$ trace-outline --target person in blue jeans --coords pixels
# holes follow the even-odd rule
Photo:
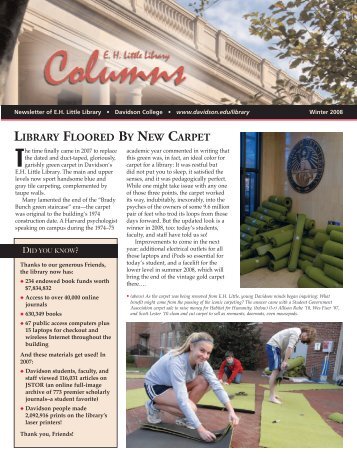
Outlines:
[[[218,374],[218,378],[220,382],[226,385],[233,383],[240,384],[243,370],[243,367],[240,361],[234,357],[233,351],[227,351],[225,354],[225,360],[221,364]],[[223,381],[224,373],[227,378],[226,382]]]
[[[266,350],[268,358],[268,366],[271,373],[269,379],[269,387],[270,391],[269,398],[269,402],[276,404],[282,404],[281,399],[275,394],[277,381],[279,373],[287,368],[289,360],[298,342],[309,344],[315,341],[316,333],[316,329],[310,326],[304,326],[300,328],[293,327],[282,330],[278,332],[270,338],[266,345]]]

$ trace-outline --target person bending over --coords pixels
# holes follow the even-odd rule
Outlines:
[[[220,382],[225,384],[225,385],[233,383],[239,384],[240,383],[243,370],[242,364],[238,359],[234,358],[234,355],[232,351],[227,351],[225,354],[225,360],[221,364],[218,374],[218,378]],[[223,381],[224,373],[227,378],[226,382]]]
[[[281,370],[285,370],[287,367],[287,362],[295,348],[296,344],[300,341],[305,344],[308,344],[315,340],[316,333],[316,329],[312,327],[306,326],[307,327],[297,328],[297,327],[285,329],[273,335],[267,343],[266,350],[268,357],[268,363],[271,374],[269,380],[269,384],[270,394],[269,399],[272,403],[281,404],[280,400],[276,395],[275,391],[277,378]]]
[[[197,430],[201,439],[208,442],[216,440],[215,435],[204,427],[197,416],[197,404],[210,386],[228,412],[228,419],[234,426],[239,423],[239,419],[236,415],[227,394],[216,377],[208,361],[214,345],[213,338],[205,332],[191,333],[183,345],[171,351],[163,356],[150,368],[145,377],[144,386],[149,399],[145,404],[148,422],[155,424],[161,422],[161,411],[165,411],[177,416],[176,424]]]

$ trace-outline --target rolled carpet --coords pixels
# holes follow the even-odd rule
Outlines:
[[[329,241],[329,236],[327,233],[323,232],[318,232],[314,237],[313,241],[314,243],[314,247],[319,248],[317,249],[322,249],[324,244],[328,239]]]
[[[285,244],[282,246],[273,248],[268,251],[267,254],[268,255],[275,260],[279,260],[289,255],[291,248],[291,244],[290,242],[286,244]]]
[[[311,266],[308,266],[305,270],[306,275],[313,280],[327,288],[341,288],[342,286],[338,282],[331,278],[325,275],[324,271],[319,268]]]
[[[333,241],[338,242],[342,244],[343,242],[343,232],[338,231],[334,230],[333,229],[330,233],[330,239]]]
[[[240,227],[241,231],[250,235],[254,235],[258,233],[259,232],[259,228],[254,226],[243,224]]]
[[[270,259],[266,254],[265,256],[257,257],[244,260],[241,260],[240,265],[240,274],[243,275],[255,270],[256,269],[263,267],[268,265]]]
[[[327,276],[333,279],[338,282],[338,283],[343,284],[343,270],[331,265],[327,264],[325,264],[323,270],[326,275]]]
[[[264,231],[269,229],[269,227],[267,223],[256,218],[247,216],[246,218],[245,216],[245,222],[247,225],[251,225],[256,227],[260,230],[262,230]]]
[[[326,241],[323,247],[323,251],[322,253],[336,257],[341,258],[343,258],[343,244],[329,240],[330,241]]]
[[[287,362],[287,366],[286,371],[289,371],[305,364],[305,360],[303,356],[298,356],[294,358],[289,358]],[[268,374],[272,372],[267,368],[265,368],[264,372]]]
[[[253,242],[253,237],[250,235],[246,233],[242,232],[240,232],[240,239],[250,243]]]
[[[328,225],[327,224],[326,231],[329,235],[331,231],[335,230],[341,232],[343,232],[343,226],[335,225],[330,225],[332,224]]]
[[[284,258],[277,260],[270,260],[269,264],[268,265],[268,269],[274,272],[277,271],[278,271],[288,266],[288,257],[284,257]]]
[[[261,233],[254,235],[253,238],[253,243],[258,243],[256,242],[262,241],[261,234]]]
[[[311,255],[309,256],[316,257],[319,253],[319,251],[313,248],[309,247],[305,245],[301,245],[300,251],[306,255]]]
[[[325,233],[325,231],[326,230],[317,228],[313,228],[308,231],[308,235],[309,237],[313,237],[319,232]]]
[[[313,266],[323,269],[324,265],[324,261],[321,258],[320,254],[319,254],[314,258],[313,262]]]
[[[343,423],[343,414],[338,412],[337,412],[330,414],[328,417],[329,419],[338,423]]]
[[[304,228],[308,231],[314,228],[315,226],[315,220],[307,218],[306,217]]]
[[[290,209],[292,205],[292,199],[289,197],[284,196],[280,196],[272,195],[273,196],[269,196],[268,200],[271,202],[279,204],[284,206]]]
[[[286,216],[286,221],[291,224],[296,225],[297,221],[297,213],[293,212],[289,212]],[[304,227],[304,229],[310,232],[314,227],[315,229],[315,220],[313,220],[309,218],[306,217]]]
[[[299,288],[324,288],[324,286],[315,281],[310,278],[305,274],[306,275],[301,276],[298,281],[297,284]]]
[[[322,253],[321,252],[320,257],[324,263],[326,263],[330,265],[332,265],[340,269],[343,269],[343,259],[329,255]]]
[[[313,257],[309,255],[303,254],[305,253],[300,252],[299,257],[299,259],[304,260],[306,260],[312,262],[314,261],[314,257]]]
[[[306,237],[303,237],[302,240],[302,245],[309,246],[307,247],[315,248],[314,239]]]
[[[274,210],[284,215],[288,212],[288,208],[282,205],[278,204],[268,201],[264,201],[263,203],[262,201],[262,206],[271,210]]]
[[[298,268],[299,268],[304,271],[305,271],[306,267],[311,265],[314,264],[310,261],[306,260],[298,259]]]
[[[240,252],[240,259],[246,259],[254,256],[256,253],[255,249],[249,248],[251,249],[247,249]]]
[[[272,245],[270,244],[263,244],[262,246],[258,247],[257,247],[256,251],[259,256],[262,256],[266,254],[272,247]]]
[[[254,211],[253,213],[252,211],[251,217],[257,218],[259,220],[266,222],[267,224],[271,224],[274,223],[274,218],[264,214]]]
[[[288,269],[291,273],[297,269],[297,264],[299,256],[301,245],[302,236],[304,231],[304,228],[306,217],[304,214],[298,214],[297,221],[293,238],[289,260]]]
[[[294,229],[293,225],[286,225],[281,227],[265,232],[260,234],[261,238],[267,243],[269,243],[269,239],[274,236],[279,235],[277,234],[284,233],[292,229]]]
[[[273,247],[278,247],[282,245],[292,241],[294,233],[293,229],[289,230],[287,230],[287,231],[276,234],[269,238],[269,241]]]
[[[255,243],[253,239],[253,242],[251,246],[251,249],[257,250],[256,249],[264,244],[264,241],[261,240],[260,237],[261,236],[256,236],[259,237],[259,240],[255,240],[257,241]]]
[[[257,211],[274,218],[279,221],[285,221],[285,215],[284,215],[279,212],[263,207],[259,206],[261,207],[258,207]]]
[[[249,249],[251,247],[251,243],[245,241],[241,239],[240,242],[240,249],[241,251]]]

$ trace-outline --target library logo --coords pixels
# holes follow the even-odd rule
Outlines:
[[[287,168],[287,173],[289,181],[294,190],[300,193],[309,193],[317,187],[323,176],[325,162],[323,150],[316,141],[312,139],[303,139],[296,144],[291,151],[288,159]]]

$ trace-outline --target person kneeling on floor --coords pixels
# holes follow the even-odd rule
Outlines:
[[[197,430],[201,438],[208,442],[216,440],[216,436],[202,425],[197,415],[197,404],[210,387],[228,411],[228,419],[234,426],[239,423],[239,419],[236,415],[226,392],[215,375],[208,361],[214,345],[213,339],[207,332],[191,333],[183,345],[171,351],[163,356],[150,368],[145,377],[144,386],[149,399],[145,404],[148,422],[154,424],[161,422],[161,411],[165,411],[177,416],[176,424]]]
[[[227,351],[225,354],[225,360],[221,364],[218,374],[218,378],[220,382],[226,385],[233,383],[240,384],[241,380],[243,369],[242,365],[240,361],[234,357],[233,351]],[[224,373],[227,378],[226,382],[223,381]]]

